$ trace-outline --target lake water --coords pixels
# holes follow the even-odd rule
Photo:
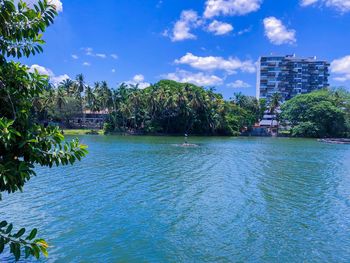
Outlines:
[[[315,140],[266,138],[212,138],[190,137],[190,143],[198,143],[200,147],[186,148],[175,146],[184,140],[180,137],[155,137],[81,136],[81,141],[89,146],[89,155],[81,162],[73,166],[50,169],[38,169],[38,175],[25,186],[24,193],[5,195],[0,203],[0,218],[13,222],[18,226],[39,227],[40,236],[46,239],[52,247],[49,251],[49,262],[350,262],[350,145],[332,145],[320,143]],[[3,262],[12,260],[3,255]]]

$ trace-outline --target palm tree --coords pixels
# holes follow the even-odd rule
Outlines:
[[[95,99],[96,99],[92,89],[90,86],[87,86],[85,92],[85,96],[86,108],[88,108],[91,112],[92,110],[92,109],[95,103]]]
[[[100,96],[102,109],[105,110],[110,111],[111,107],[113,106],[112,99],[112,93],[108,86],[107,82],[106,81],[102,81],[101,83],[100,90]]]
[[[63,106],[67,103],[65,96],[66,96],[66,92],[64,88],[63,87],[59,87],[57,90],[56,95],[56,104],[59,110],[62,110]]]
[[[75,81],[77,89],[77,93],[81,94],[82,93],[84,92],[86,85],[85,87],[85,82],[83,74],[78,74],[76,77]]]
[[[271,119],[271,123],[270,130],[272,134],[273,121],[276,120],[277,124],[277,135],[278,133],[278,120],[277,116],[278,114],[277,110],[280,106],[282,97],[281,94],[276,92],[272,95],[270,103],[270,112],[271,116],[274,116]]]
[[[62,81],[61,81],[58,86],[59,88],[63,88],[67,95],[69,95],[73,92],[74,86],[74,81],[73,81],[70,79],[66,79]]]
[[[83,120],[82,124],[85,124],[85,120],[86,116],[84,110],[83,103],[84,105],[83,99],[81,95],[84,92],[85,88],[85,82],[83,74],[78,74],[75,79],[74,86],[74,94],[77,100],[79,101],[80,105],[81,113],[83,116]]]

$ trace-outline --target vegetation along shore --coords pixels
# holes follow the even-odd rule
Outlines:
[[[236,136],[242,134],[250,135],[252,131],[266,113],[273,115],[271,125],[276,122],[281,136],[308,137],[322,138],[327,137],[349,137],[350,127],[350,93],[344,89],[324,89],[305,94],[301,94],[282,104],[277,93],[268,101],[237,93],[227,100],[213,88],[207,89],[192,84],[175,82],[170,80],[163,80],[144,89],[140,89],[137,85],[130,85],[122,84],[115,88],[110,88],[105,81],[95,83],[93,87],[85,84],[84,77],[81,73],[74,80],[65,80],[57,86],[48,85],[42,94],[36,98],[33,109],[39,122],[57,124],[66,129],[65,134],[85,134],[91,131],[88,126],[86,131],[68,131],[72,128],[78,129],[85,128],[83,122],[87,115],[96,114],[103,117],[103,121],[97,130],[103,129],[105,134],[111,133],[132,134],[159,134],[182,135],[186,133],[201,135],[213,135]],[[73,127],[71,120],[80,115],[79,121]]]

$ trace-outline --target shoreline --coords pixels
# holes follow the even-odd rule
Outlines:
[[[95,130],[87,129],[62,129],[64,135],[73,136],[85,135],[102,136],[148,136],[167,137],[165,136],[174,137],[183,137],[183,134],[175,134],[153,133],[139,133],[123,132],[119,132],[107,133],[106,135],[102,129]],[[261,136],[239,135],[235,136],[227,135],[220,135],[198,134],[191,134],[191,137],[235,137],[240,138],[238,137],[248,138],[252,137],[253,138],[282,138],[309,139],[313,139],[323,143],[334,144],[350,144],[350,138],[320,138],[300,137],[296,137],[288,136],[284,134],[280,136]]]

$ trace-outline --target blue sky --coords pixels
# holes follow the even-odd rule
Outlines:
[[[332,62],[331,85],[350,87],[350,48],[349,44],[350,0],[181,0],[66,0],[52,0],[57,6],[60,12],[53,25],[48,29],[44,36],[45,40],[44,53],[23,61],[51,75],[53,81],[58,81],[68,76],[72,78],[79,73],[83,73],[89,85],[96,81],[106,80],[111,87],[117,87],[119,82],[141,83],[141,87],[165,78],[181,81],[187,81],[206,86],[213,86],[227,98],[238,92],[250,95],[255,95],[256,74],[254,65],[260,55],[273,53],[282,55],[295,53],[299,56],[314,56]]]

